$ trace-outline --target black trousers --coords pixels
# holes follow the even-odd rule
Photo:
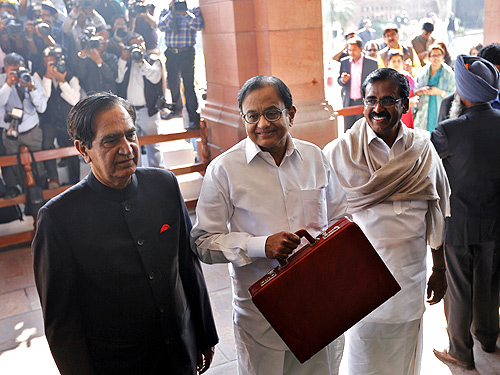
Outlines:
[[[449,353],[456,359],[467,362],[474,361],[472,332],[483,347],[494,348],[499,334],[499,316],[498,312],[499,294],[499,275],[500,243],[495,241],[473,245],[461,246],[445,245],[448,289],[444,299],[445,313],[448,325],[448,332],[450,344]]]
[[[60,147],[74,146],[70,138],[65,124],[60,124],[50,123],[42,123],[41,125],[43,133],[42,150],[55,149],[54,142],[57,137],[58,146]],[[80,178],[80,162],[78,156],[66,157],[68,165],[69,184],[73,184],[79,182]],[[47,176],[49,180],[53,180],[58,179],[58,174],[56,162],[56,159],[44,161],[44,165],[47,172]]]
[[[171,49],[167,49],[165,52],[166,59],[167,81],[172,97],[172,102],[176,104],[176,112],[180,112],[182,108],[182,98],[180,90],[180,83],[181,77],[184,87],[184,92],[186,103],[186,108],[189,115],[189,121],[197,123],[199,122],[200,116],[197,112],[198,108],[198,102],[194,87],[194,71],[195,51],[194,47],[193,47],[174,53]]]
[[[344,132],[351,128],[356,121],[363,117],[363,114],[357,114],[359,115],[344,116]],[[351,106],[362,105],[363,103],[362,99],[359,99],[355,100],[349,99],[349,106]]]

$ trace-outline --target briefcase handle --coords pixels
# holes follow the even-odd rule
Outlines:
[[[303,229],[296,231],[295,234],[300,237],[305,237],[309,242],[312,245],[316,243],[316,239],[314,238],[309,234],[307,230]],[[278,260],[279,264],[279,269],[280,269],[284,267],[288,264],[288,258],[283,260]]]
[[[309,242],[312,245],[316,243],[316,239],[311,236],[308,232],[307,230],[303,229],[296,231],[295,234],[300,237],[305,237]]]

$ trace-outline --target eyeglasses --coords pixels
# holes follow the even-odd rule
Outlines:
[[[378,49],[372,48],[374,49],[368,49],[368,51],[373,52],[378,52]]]
[[[402,98],[396,99],[391,97],[389,98],[383,98],[379,100],[371,98],[365,99],[363,99],[364,106],[370,108],[376,107],[379,102],[381,106],[385,108],[394,106],[397,102],[398,102],[403,100],[407,98]]]
[[[440,54],[436,55],[429,55],[429,58],[439,58],[443,56],[443,54]]]
[[[287,108],[285,108],[281,110],[275,109],[268,110],[262,113],[252,112],[247,112],[247,113],[243,115],[244,120],[249,124],[253,124],[258,123],[262,114],[264,116],[266,120],[271,121],[269,122],[277,121],[281,118],[282,114],[286,109]]]

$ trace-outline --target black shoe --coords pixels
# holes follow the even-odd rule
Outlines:
[[[161,118],[164,120],[169,120],[174,118],[178,118],[182,117],[182,113],[176,112],[168,112],[170,113],[166,114],[167,115],[161,114]]]
[[[6,199],[11,199],[17,197],[21,192],[18,187],[13,186],[15,187],[6,187],[6,191],[4,197]]]
[[[200,129],[200,127],[199,122],[189,122],[189,126],[185,129],[188,131],[192,131]]]

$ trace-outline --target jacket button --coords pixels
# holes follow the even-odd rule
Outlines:
[[[138,245],[141,246],[144,244],[145,240],[143,239],[138,239],[137,242]]]
[[[131,209],[131,205],[129,204],[127,204],[124,208],[126,212],[129,212]]]
[[[149,275],[149,279],[152,280],[156,277],[155,276],[153,272],[152,271]]]
[[[158,310],[162,313],[166,312],[165,311],[165,308],[163,307],[162,307]]]

